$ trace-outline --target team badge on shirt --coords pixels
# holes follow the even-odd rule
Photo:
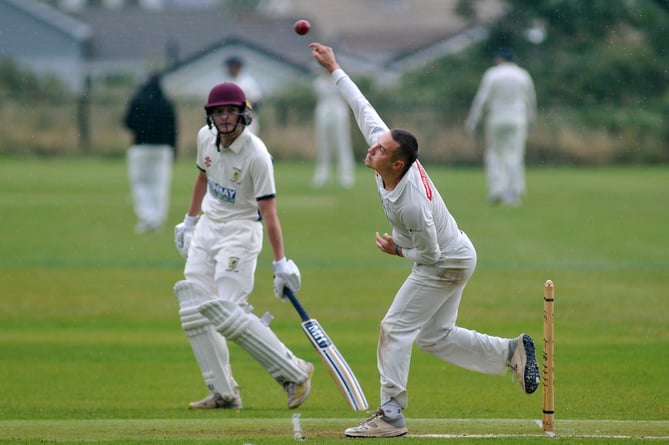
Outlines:
[[[231,180],[236,183],[238,182],[241,176],[241,171],[239,168],[233,167],[231,174]]]
[[[226,271],[232,272],[236,272],[238,270],[236,270],[239,264],[240,258],[238,257],[229,257]]]
[[[211,165],[212,161],[211,162],[211,157],[207,156],[205,158],[205,165],[208,169]]]

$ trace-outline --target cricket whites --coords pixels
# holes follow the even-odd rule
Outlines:
[[[368,409],[368,404],[362,389],[356,377],[344,358],[316,319],[310,318],[293,292],[289,288],[284,288],[284,294],[290,301],[296,309],[302,320],[301,326],[303,331],[318,353],[323,363],[342,394],[349,405],[352,409],[360,411]]]

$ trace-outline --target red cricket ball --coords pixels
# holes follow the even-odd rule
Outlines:
[[[305,35],[309,32],[311,27],[310,23],[306,20],[301,19],[303,20],[298,20],[294,25],[294,29],[297,34],[301,35]]]

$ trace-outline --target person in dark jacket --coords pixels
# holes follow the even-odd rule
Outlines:
[[[158,230],[164,225],[167,217],[173,164],[176,154],[177,118],[175,108],[171,100],[166,97],[162,89],[159,74],[153,74],[137,91],[131,99],[124,117],[124,125],[133,135],[133,143],[127,153],[128,174],[133,198],[134,210],[138,220],[135,230],[138,234]]]

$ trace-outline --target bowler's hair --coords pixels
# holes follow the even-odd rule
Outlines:
[[[417,140],[413,134],[405,130],[397,129],[391,129],[391,135],[394,141],[398,142],[399,145],[396,157],[405,161],[405,172],[408,170],[418,157],[418,144]]]

